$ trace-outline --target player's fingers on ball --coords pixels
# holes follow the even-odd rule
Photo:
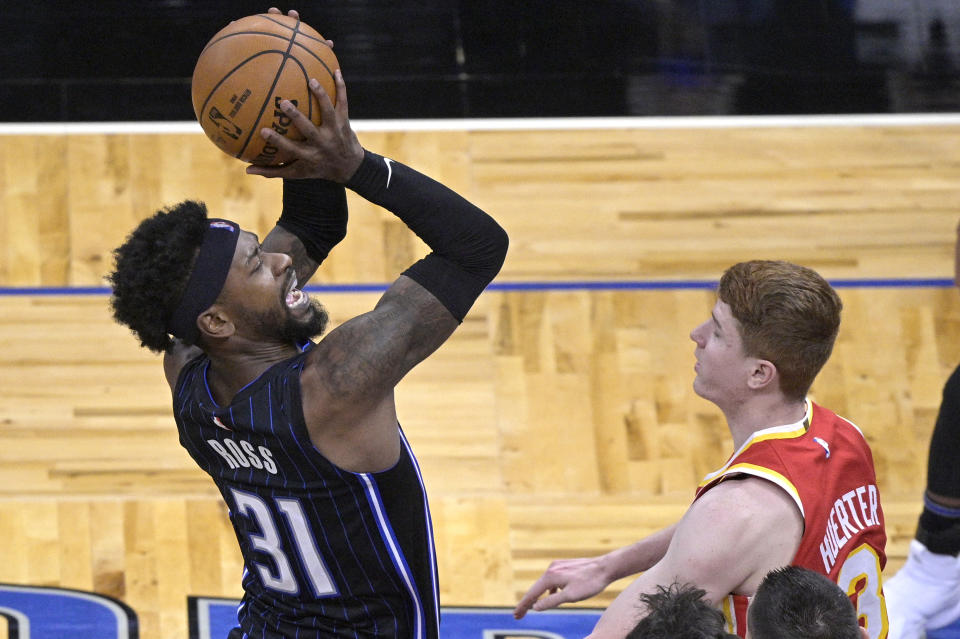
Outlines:
[[[299,14],[297,10],[289,10],[287,15],[292,18],[299,19]]]
[[[279,105],[284,114],[290,119],[292,123],[303,136],[309,139],[314,139],[317,135],[317,128],[311,121],[288,100],[282,100]],[[291,140],[274,132],[275,137],[284,141],[284,142],[292,144]]]
[[[301,143],[281,135],[272,129],[261,129],[261,136],[268,142],[282,151],[288,156],[300,158],[309,153],[310,149]]]
[[[309,81],[309,86],[317,98],[319,105],[321,120],[322,123],[333,122],[335,117],[336,112],[332,103],[330,97],[320,82],[314,78]]]
[[[269,14],[279,14],[282,12],[276,7],[270,7],[267,12]]]
[[[348,117],[348,99],[346,86],[340,68],[334,71],[334,77],[337,94],[336,106],[336,110],[346,118]]]
[[[257,175],[270,178],[277,177],[282,177],[283,175],[282,167],[254,165],[250,165],[246,167],[246,173],[252,175]]]

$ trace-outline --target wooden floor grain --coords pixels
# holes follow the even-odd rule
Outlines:
[[[708,290],[677,288],[645,290],[582,287],[487,291],[450,342],[402,381],[397,393],[399,416],[420,460],[434,511],[443,605],[511,605],[553,558],[597,555],[672,523],[684,510],[700,477],[724,462],[732,447],[720,412],[692,393],[693,344],[687,334],[708,315],[714,295]],[[812,266],[831,278],[949,278],[960,203],[960,129],[948,127],[848,127],[844,128],[673,130],[365,132],[362,142],[447,182],[496,216],[511,234],[511,250],[498,282],[715,280],[729,263],[752,258],[784,258]],[[240,557],[218,493],[178,444],[160,361],[110,318],[105,293],[0,295],[0,554],[0,581],[94,590],[121,599],[138,612],[143,639],[185,637],[187,595],[239,596]],[[222,154],[200,135],[0,136],[0,287],[102,287],[113,249],[143,216],[186,197],[205,200],[212,211],[263,234],[279,215],[279,183],[243,175],[242,165]],[[839,288],[846,309],[835,353],[813,388],[813,398],[859,424],[873,446],[890,535],[888,572],[901,565],[919,512],[929,438],[943,382],[960,360],[960,293],[948,286]],[[352,195],[350,231],[314,280],[316,284],[385,283],[426,250],[398,220]],[[375,305],[376,292],[319,293],[335,325]],[[623,587],[622,582],[588,604],[603,605]]]

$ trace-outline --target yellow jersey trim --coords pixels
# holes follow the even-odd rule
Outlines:
[[[731,457],[724,466],[717,470],[707,474],[700,483],[698,487],[702,487],[717,478],[724,475],[732,465],[736,463],[737,458],[751,446],[759,442],[778,439],[790,439],[799,437],[805,434],[809,428],[812,421],[813,406],[809,398],[805,400],[806,406],[806,412],[803,420],[792,424],[764,429],[755,432]]]

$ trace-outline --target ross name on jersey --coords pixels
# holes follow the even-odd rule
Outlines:
[[[255,447],[249,441],[243,440],[235,441],[227,437],[222,443],[216,439],[210,439],[206,441],[215,452],[219,454],[226,462],[230,469],[247,468],[253,468],[259,470],[265,470],[270,473],[276,475],[278,470],[271,451],[263,445]]]
[[[841,551],[850,540],[867,527],[880,525],[878,509],[878,488],[873,484],[861,486],[848,492],[836,500],[827,521],[826,528],[820,550],[826,573],[829,574],[837,560]]]

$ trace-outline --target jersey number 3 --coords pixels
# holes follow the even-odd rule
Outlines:
[[[858,616],[871,639],[885,639],[888,631],[888,625],[880,574],[880,563],[876,553],[868,544],[863,544],[850,553],[846,558],[837,577],[837,583],[848,595],[855,604]]]
[[[259,563],[254,564],[265,587],[290,595],[297,595],[300,590],[287,553],[283,549],[275,519],[267,503],[258,495],[230,488],[239,515],[250,517],[256,524],[260,533],[248,533],[249,541],[253,548],[270,556],[275,568]],[[338,593],[317,548],[315,539],[299,500],[287,498],[274,498],[276,509],[282,516],[293,540],[298,558],[314,594],[318,598]]]

